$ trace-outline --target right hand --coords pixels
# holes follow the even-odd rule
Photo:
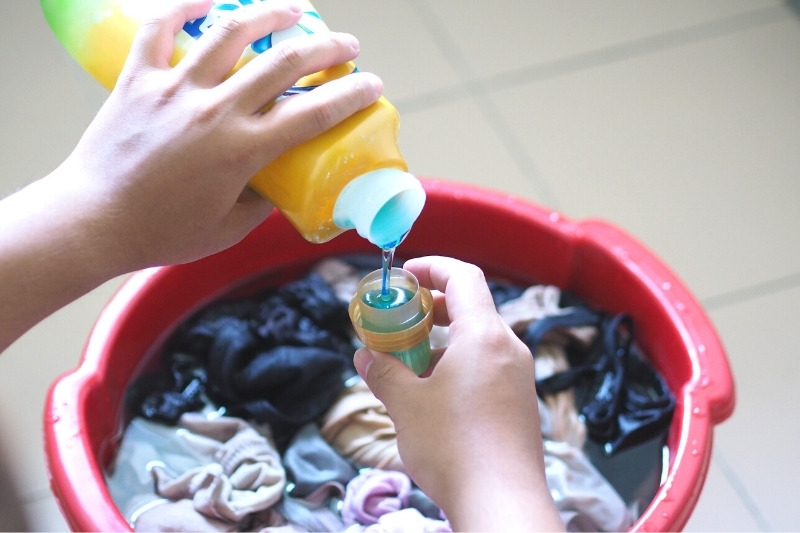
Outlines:
[[[149,266],[189,262],[225,249],[239,241],[270,214],[273,206],[246,185],[257,172],[292,147],[318,135],[379,99],[383,83],[372,74],[356,73],[333,80],[312,91],[271,103],[301,77],[356,58],[359,47],[354,37],[334,32],[287,39],[259,55],[232,75],[228,76],[247,45],[269,33],[295,24],[301,16],[301,7],[276,0],[254,3],[231,11],[227,21],[218,21],[174,68],[170,66],[175,36],[185,22],[207,14],[212,0],[175,0],[150,3],[156,11],[141,24],[117,85],[67,160],[51,173],[0,202],[0,278],[4,283],[0,306],[0,352],[41,319],[113,277]]]
[[[546,484],[532,354],[498,315],[482,272],[478,267],[451,258],[427,257],[408,261],[403,267],[415,274],[421,285],[441,292],[435,296],[434,311],[436,324],[450,327],[449,347],[435,355],[432,369],[420,378],[391,355],[360,349],[355,356],[356,368],[378,399],[382,401],[395,424],[400,455],[411,477],[444,511],[455,530],[558,530],[564,527]]]
[[[92,218],[93,237],[106,246],[105,258],[118,258],[115,275],[148,266],[188,262],[219,251],[239,241],[271,212],[271,205],[246,185],[254,174],[289,149],[320,134],[379,99],[383,83],[373,74],[357,73],[333,80],[310,92],[286,98],[273,105],[273,101],[301,77],[355,59],[360,47],[354,36],[334,32],[300,36],[276,44],[229,76],[243,50],[252,42],[274,31],[290,27],[300,19],[303,8],[288,1],[259,2],[230,11],[202,36],[175,67],[170,66],[175,36],[185,22],[208,13],[210,0],[183,0],[159,3],[159,10],[143,21],[114,90],[50,186],[69,189],[62,197],[79,196],[81,211]]]

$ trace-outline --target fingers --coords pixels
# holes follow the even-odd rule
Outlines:
[[[253,58],[221,86],[224,100],[235,96],[236,103],[247,113],[256,113],[269,104],[302,77],[352,60],[358,55],[359,49],[358,41],[351,35],[332,32],[325,32],[292,38],[281,42]],[[251,4],[229,11],[220,11],[221,15],[175,68],[177,73],[185,75],[202,87],[216,87],[229,75],[248,46],[255,41],[275,31],[288,28],[299,21],[302,14],[301,8],[293,3],[272,1]]]
[[[376,397],[389,407],[395,399],[408,392],[415,381],[419,379],[404,363],[389,354],[378,352],[374,352],[366,348],[360,348],[354,355],[354,365],[358,373]]]
[[[451,321],[448,314],[447,309],[446,299],[444,294],[439,292],[434,289],[431,292],[433,300],[433,305],[434,325],[446,327],[450,325]]]
[[[365,73],[356,73],[326,83],[310,92],[285,98],[272,107],[262,121],[263,134],[278,149],[283,151],[312,138],[329,129],[358,111],[369,106],[379,98],[383,87],[380,79],[373,74]]]
[[[212,0],[185,0],[169,4],[168,8],[159,4],[157,15],[154,7],[152,12],[141,13],[142,21],[138,29],[130,50],[130,61],[126,62],[126,69],[137,69],[146,66],[162,69],[167,69],[174,50],[174,43],[175,37],[187,21],[202,17],[207,14],[212,4]]]
[[[444,292],[447,316],[447,323],[443,323],[440,316],[436,322],[445,325],[460,320],[470,320],[483,321],[489,318],[496,319],[497,312],[489,289],[482,271],[477,266],[451,258],[443,257],[425,257],[408,260],[403,267],[412,272],[417,278],[421,285]]]
[[[302,77],[354,59],[358,53],[358,41],[350,35],[332,32],[296,37],[282,42],[255,57],[229,78],[225,79],[247,46],[254,41],[273,31],[291,26],[301,17],[300,9],[291,3],[260,2],[230,11],[226,17],[216,21],[172,71],[176,88],[187,81],[193,85],[206,88],[215,93],[204,98],[205,102],[222,102],[252,121],[246,124],[249,134],[262,137],[256,143],[267,144],[270,150],[261,150],[268,157],[276,157],[284,151],[329,129],[354,113],[368,106],[378,99],[383,89],[382,82],[374,75],[363,73],[352,74],[329,82],[306,94],[297,95],[274,104],[275,99]],[[209,10],[210,0],[184,0],[174,5],[162,6],[163,12],[150,18],[145,17],[132,49],[133,59],[125,66],[130,72],[147,67],[167,70],[173,53],[175,35],[187,20],[203,16]]]
[[[255,113],[264,108],[302,77],[355,59],[359,50],[358,40],[348,34],[332,32],[328,33],[300,36],[284,41],[264,52],[244,66],[224,84],[226,94],[235,94],[244,111]]]
[[[220,83],[233,69],[247,47],[255,41],[273,32],[287,28],[296,23],[302,15],[301,7],[292,4],[274,1],[247,5],[232,11],[220,11],[221,16],[189,51],[176,68],[187,73],[201,86],[212,87]]]

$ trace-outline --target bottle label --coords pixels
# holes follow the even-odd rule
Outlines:
[[[252,51],[258,54],[263,52],[280,42],[293,37],[307,34],[320,33],[329,31],[323,20],[310,4],[306,1],[306,8],[297,24],[289,28],[271,33],[249,45]],[[195,40],[200,38],[218,20],[228,12],[243,6],[268,0],[215,0],[208,15],[188,22],[183,26],[183,30]]]

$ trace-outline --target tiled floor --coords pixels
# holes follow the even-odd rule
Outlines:
[[[379,73],[402,116],[401,147],[415,173],[496,188],[554,208],[572,219],[599,217],[621,226],[648,246],[683,279],[710,314],[726,346],[737,382],[737,405],[734,416],[716,429],[713,460],[703,492],[687,528],[693,531],[800,530],[800,474],[795,457],[799,448],[800,361],[795,355],[800,342],[800,178],[800,10],[777,0],[719,0],[564,2],[429,0],[319,0],[315,3],[331,27],[359,35],[362,45],[361,68]],[[2,141],[0,145],[0,194],[6,194],[52,169],[67,155],[105,96],[55,43],[34,0],[2,2],[5,23],[0,39]],[[0,356],[0,430],[23,501],[23,508],[33,530],[61,530],[67,528],[48,489],[43,459],[40,422],[46,388],[59,373],[74,367],[93,321],[121,280],[114,280],[47,319]]]

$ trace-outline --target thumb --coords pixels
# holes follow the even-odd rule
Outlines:
[[[387,353],[373,351],[367,348],[360,348],[354,355],[354,364],[358,373],[373,393],[384,405],[388,406],[398,394],[408,393],[409,387],[413,386],[413,381],[419,378],[411,369],[398,359]]]
[[[232,207],[224,221],[223,231],[228,236],[231,243],[237,242],[250,232],[270,215],[273,209],[272,204],[266,200],[255,191],[249,187],[245,187],[236,202]]]

